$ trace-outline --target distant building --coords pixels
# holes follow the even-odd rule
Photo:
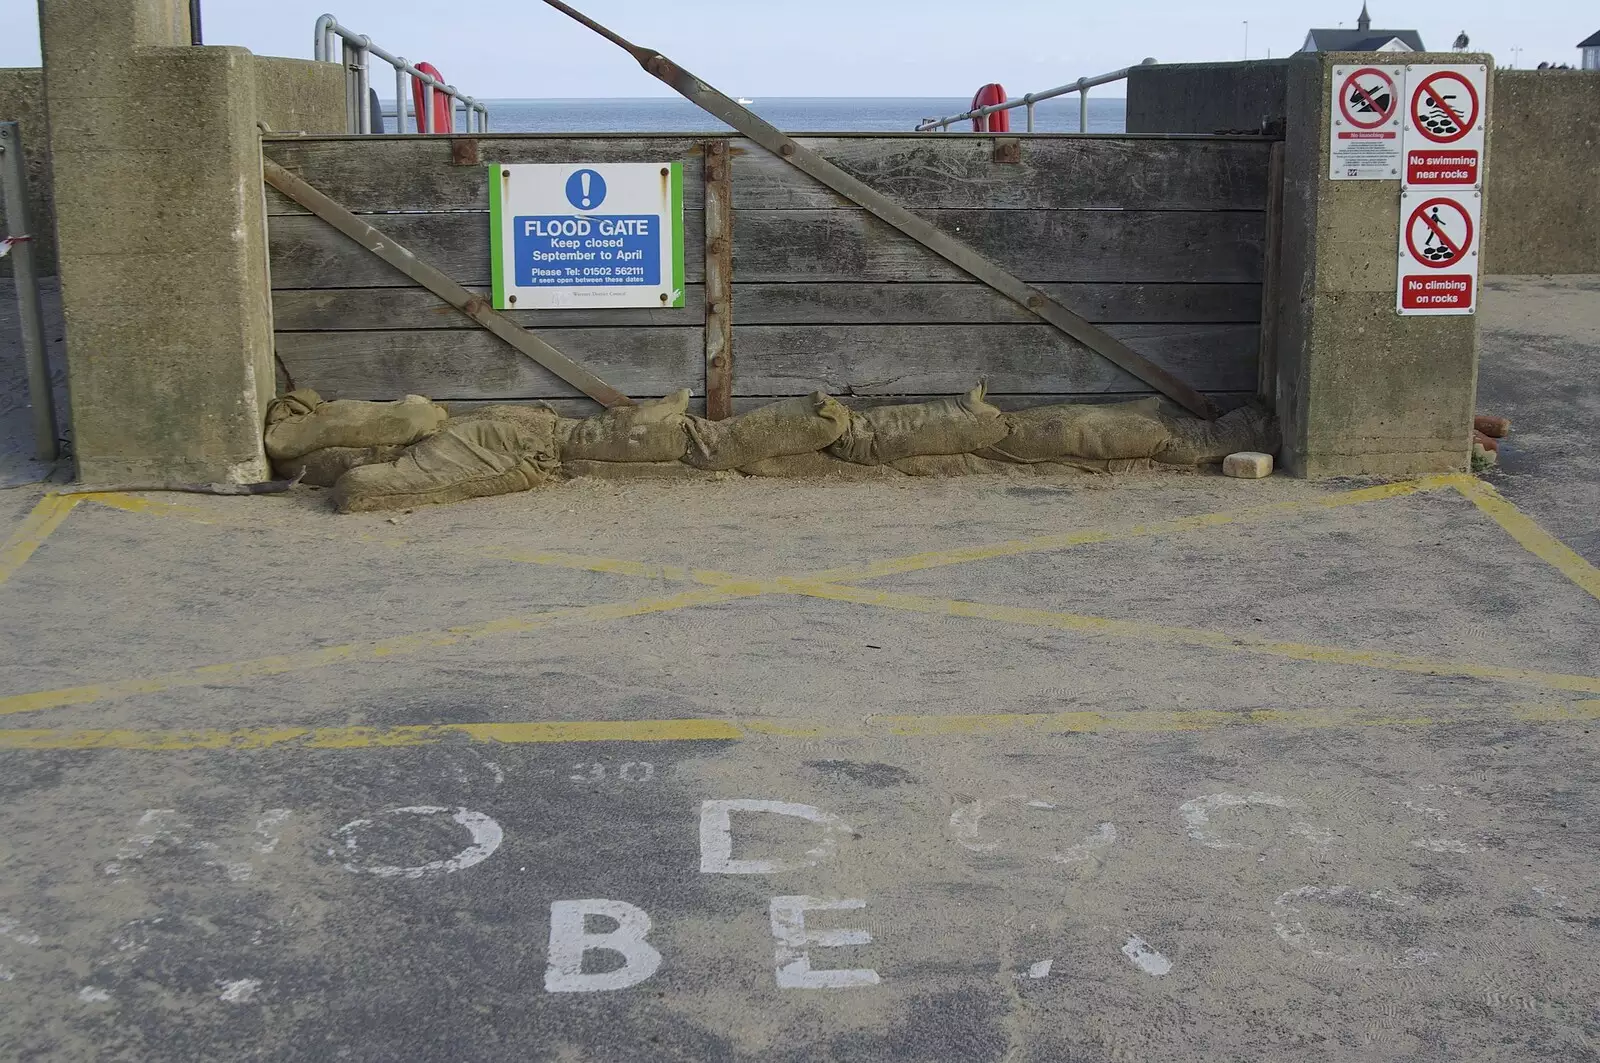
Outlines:
[[[1600,32],[1598,32],[1578,44],[1581,51],[1581,68],[1585,70],[1600,70]]]
[[[1301,50],[1305,52],[1337,51],[1388,52],[1426,51],[1417,30],[1372,29],[1365,1],[1354,30],[1340,28],[1332,29],[1311,29]]]

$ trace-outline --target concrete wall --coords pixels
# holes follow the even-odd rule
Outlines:
[[[255,93],[256,117],[273,132],[298,132],[328,134],[346,133],[346,104],[344,70],[339,64],[297,59],[255,56]]]
[[[47,164],[47,130],[42,69],[37,68],[0,68],[0,121],[20,121],[29,184],[32,191],[29,207],[35,239],[35,260],[43,273],[55,273],[54,206]],[[10,276],[10,259],[0,259],[0,276]]]
[[[1362,53],[1327,53],[1292,59],[1288,71],[1282,259],[1279,296],[1277,406],[1284,430],[1283,464],[1292,474],[1311,477],[1361,475],[1402,476],[1464,470],[1469,466],[1471,421],[1476,383],[1478,335],[1476,316],[1402,317],[1395,311],[1399,228],[1398,181],[1330,181],[1329,123],[1332,66],[1363,62]],[[1420,63],[1489,63],[1489,56],[1470,53],[1420,53],[1411,58]]]
[[[1600,71],[1499,71],[1494,75],[1494,111],[1490,135],[1491,163],[1487,166],[1485,272],[1513,274],[1558,273],[1600,273]]]
[[[1176,64],[1133,68],[1128,76],[1127,131],[1131,133],[1192,133],[1245,132],[1282,134],[1289,60],[1266,60],[1249,62]]]

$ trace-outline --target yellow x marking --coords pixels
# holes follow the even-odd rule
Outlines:
[[[505,560],[696,584],[697,589],[625,602],[549,611],[371,641],[198,667],[151,676],[0,697],[0,716],[101,702],[116,698],[309,670],[344,663],[378,661],[493,636],[528,632],[549,626],[612,620],[774,594],[815,598],[919,613],[986,620],[1099,636],[1411,673],[1468,677],[1557,690],[1600,694],[1600,678],[1447,660],[1288,642],[1189,628],[875,590],[849,585],[853,581],[1001,557],[1063,549],[1085,544],[1176,533],[1343,507],[1450,487],[1462,493],[1527,549],[1600,600],[1600,573],[1476,478],[1456,475],[1426,478],[1247,509],[1109,529],[1091,529],[992,544],[923,553],[794,576],[757,578],[710,570],[545,551],[492,548],[479,554]],[[117,495],[47,496],[0,550],[0,583],[14,572],[81,501],[93,501],[123,509],[200,519],[206,511]]]

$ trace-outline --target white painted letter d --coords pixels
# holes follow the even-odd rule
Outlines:
[[[771,874],[813,866],[829,856],[836,847],[838,834],[852,834],[848,825],[836,815],[807,804],[756,799],[707,800],[702,803],[700,827],[701,871],[705,873],[728,874]],[[761,812],[799,818],[824,827],[824,836],[820,844],[795,859],[732,859],[733,843],[730,814],[734,812]]]

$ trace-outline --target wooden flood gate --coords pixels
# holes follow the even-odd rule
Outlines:
[[[1149,394],[1147,386],[766,151],[737,136],[484,135],[475,137],[267,137],[264,153],[468,288],[488,292],[490,273],[486,163],[683,162],[687,288],[684,308],[515,311],[514,319],[633,398],[730,386],[735,410],[815,389],[842,396],[909,398],[963,392],[982,379],[1001,407]],[[1030,135],[1021,137],[907,134],[807,136],[801,142],[946,230],[1226,406],[1256,392],[1271,143],[1253,138]],[[593,402],[298,205],[269,187],[267,194],[276,350],[293,381],[333,397],[385,399],[415,392],[440,401],[571,400],[572,412],[593,412]],[[727,248],[706,238],[708,156],[714,237],[721,195],[731,193],[732,361],[720,360],[718,282]]]

